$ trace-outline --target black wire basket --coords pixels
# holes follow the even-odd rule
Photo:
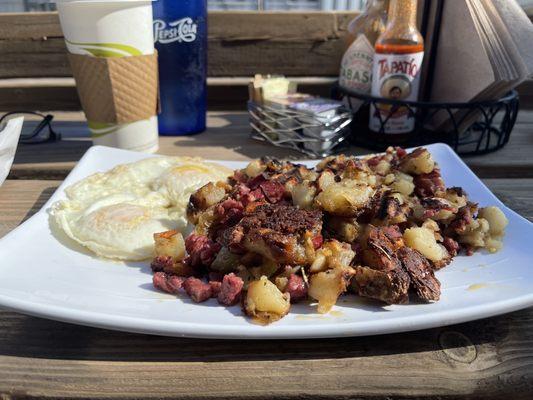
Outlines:
[[[337,85],[334,91],[337,97],[342,99],[354,112],[354,117],[351,124],[352,133],[350,139],[353,144],[379,151],[382,151],[391,145],[410,147],[439,142],[447,143],[458,153],[463,155],[484,154],[500,149],[507,143],[516,120],[519,108],[519,100],[517,92],[513,91],[497,100],[463,103],[439,103],[420,101],[405,101],[380,98],[343,88]],[[385,125],[388,120],[400,107],[407,109],[408,115],[415,120],[414,128],[411,132],[404,134],[385,134]],[[380,122],[380,131],[369,130],[369,112],[371,103],[375,106],[386,104],[391,106],[388,114],[383,118],[381,114],[377,112]]]

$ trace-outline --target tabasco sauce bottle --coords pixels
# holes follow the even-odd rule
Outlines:
[[[410,101],[416,101],[418,97],[420,73],[424,52],[423,38],[416,25],[417,0],[390,0],[388,20],[385,30],[376,41],[373,69],[372,92],[373,96]],[[379,132],[383,125],[381,120],[385,121],[388,118],[381,133],[390,134],[403,134],[412,131],[415,125],[414,117],[407,107],[389,105],[380,103],[376,105],[371,104],[369,126],[371,130]]]
[[[374,47],[377,39],[381,35],[385,28],[387,14],[388,0],[368,0],[364,12],[352,20],[348,26],[347,47],[342,59],[339,77],[339,85],[344,88],[351,89],[366,94],[371,93],[372,77],[372,67],[374,55]]]

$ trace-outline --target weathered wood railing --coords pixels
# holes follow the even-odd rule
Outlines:
[[[300,78],[304,90],[312,93],[327,94],[336,75],[344,47],[347,24],[356,13],[330,12],[210,12],[208,19],[209,29],[208,60],[209,108],[242,109],[247,95],[246,84],[250,76],[256,73],[276,73]],[[0,14],[0,110],[26,109],[79,110],[80,106],[66,55],[66,50],[57,13],[43,13]],[[533,84],[527,83],[520,88],[523,104],[533,103]]]

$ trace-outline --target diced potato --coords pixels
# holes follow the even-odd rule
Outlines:
[[[195,232],[198,234],[205,235],[213,222],[215,220],[214,207],[210,207],[210,208],[203,212],[200,212],[197,218],[197,220],[195,228]]]
[[[261,174],[265,170],[266,166],[266,164],[259,159],[254,159],[256,160],[251,161],[245,169],[245,174],[251,178],[254,178]]]
[[[343,267],[331,269],[311,275],[309,285],[309,295],[318,301],[317,311],[320,313],[328,313],[337,301],[338,297],[344,292],[349,284],[352,277],[355,273],[354,269],[350,267]]]
[[[250,283],[244,301],[244,309],[247,315],[252,317],[259,322],[264,323],[269,323],[278,320],[287,314],[290,308],[290,296],[281,292],[275,284],[268,280],[267,276],[262,276],[261,278]]]
[[[284,184],[285,190],[285,192],[290,193],[292,193],[293,190],[296,185],[299,184],[299,179],[293,176],[294,177],[289,177]]]
[[[404,230],[403,238],[406,245],[418,251],[427,258],[432,261],[435,262],[439,261],[445,258],[448,254],[446,250],[442,245],[438,244],[435,238],[434,233],[431,229],[415,227]]]
[[[369,169],[367,170],[363,170],[359,168],[353,167],[348,166],[342,173],[342,182],[347,181],[353,181],[360,185],[365,184],[374,187],[377,185],[377,177],[374,172]]]
[[[294,186],[291,191],[292,198],[293,204],[297,206],[302,209],[308,209],[312,208],[313,202],[316,192],[316,188],[309,181],[305,181],[301,183]]]
[[[503,242],[500,240],[495,238],[489,237],[485,242],[485,247],[490,253],[494,253],[497,252],[503,248]]]
[[[327,222],[328,230],[336,237],[340,240],[346,242],[350,243],[356,240],[360,230],[359,224],[355,218],[348,218],[333,216],[328,218]]]
[[[459,236],[457,240],[461,243],[480,248],[485,248],[492,253],[496,252],[503,247],[502,238],[508,221],[504,214],[496,207],[487,207],[480,210],[478,214],[478,218],[473,220],[466,228],[464,233]]]
[[[422,227],[425,228],[426,228],[434,232],[436,232],[440,230],[439,226],[437,222],[431,219],[427,219],[423,222]]]
[[[336,160],[334,159],[345,157],[345,156],[341,154],[340,156],[329,156],[325,158],[324,158],[317,164],[316,169],[317,171],[321,171],[325,169],[331,161]]]
[[[435,167],[435,163],[431,155],[427,150],[422,148],[418,148],[403,159],[400,166],[401,170],[405,173],[418,175],[432,172]]]
[[[190,196],[189,202],[187,208],[187,217],[190,223],[196,224],[198,221],[199,214],[220,201],[225,197],[225,183],[221,182],[217,183],[210,182],[203,186]]]
[[[168,231],[154,234],[155,246],[154,248],[155,252],[155,256],[168,256],[172,257],[174,261],[180,261],[184,259],[185,255],[185,245],[183,237],[181,233],[175,230],[170,230]]]
[[[496,206],[491,206],[489,207],[481,208],[478,213],[478,217],[487,220],[489,227],[489,231],[491,235],[496,236],[500,236],[504,234],[505,229],[508,224],[508,220],[504,213]]]
[[[345,180],[341,182],[331,184],[315,198],[316,204],[326,211],[335,215],[348,216],[355,216],[358,210],[367,205],[374,191],[371,187],[365,184],[360,184],[356,181],[352,180]]]
[[[316,252],[315,260],[314,258],[313,262],[310,267],[310,272],[313,273],[324,271],[328,269],[328,265],[326,253],[325,251],[320,251],[320,250]]]
[[[348,243],[342,243],[334,239],[326,241],[321,248],[316,253],[315,259],[310,267],[310,273],[316,273],[331,268],[348,267],[355,256],[355,252],[353,251]]]
[[[490,229],[488,221],[483,218],[479,218],[472,221],[467,227],[466,233],[459,236],[457,240],[461,243],[468,244],[474,247],[485,247],[486,241],[489,235],[489,229]]]
[[[279,276],[275,278],[275,284],[277,287],[281,292],[285,292],[288,282],[288,278],[284,276]]]
[[[401,172],[397,172],[395,176],[394,182],[390,185],[392,190],[401,194],[407,196],[411,195],[415,187],[412,176],[405,174]]]
[[[335,183],[335,176],[333,172],[329,170],[325,170],[320,173],[320,174],[317,181],[318,185],[318,189],[322,191],[328,186],[333,183]]]
[[[422,225],[422,228],[426,228],[432,231],[433,231],[434,235],[436,239],[442,241],[443,239],[441,234],[440,233],[440,228],[437,222],[431,219],[426,219]]]
[[[314,182],[318,178],[318,174],[315,170],[311,169],[309,169],[301,164],[297,169],[303,180],[313,181]]]
[[[447,200],[457,208],[460,208],[466,206],[467,202],[467,198],[465,193],[464,192],[461,188],[447,188],[444,197]]]
[[[387,161],[383,159],[384,160],[381,160],[375,168],[375,170],[378,174],[383,175],[387,175],[390,170],[391,166],[390,162]]]
[[[383,184],[386,185],[390,185],[394,182],[396,178],[394,174],[390,173],[386,175],[383,181]]]

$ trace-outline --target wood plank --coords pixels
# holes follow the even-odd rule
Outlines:
[[[501,178],[499,179],[483,179],[483,181],[489,188],[503,203],[528,220],[533,222],[533,179],[515,179]]]
[[[278,12],[210,12],[208,16],[209,31],[208,70],[210,76],[234,76],[251,75],[262,72],[275,73],[283,73],[289,75],[336,75],[343,47],[343,39],[348,21],[357,13],[315,12],[296,13]],[[27,14],[0,14],[0,78],[29,77],[50,77],[71,76],[57,13],[29,13]]]
[[[21,13],[12,13],[0,14],[0,39],[5,40],[24,39],[43,40],[44,41],[49,38],[59,37],[63,37],[57,12],[40,12],[32,13],[25,12]]]
[[[232,76],[250,76],[256,73],[278,73],[290,76],[307,75],[330,77],[337,77],[348,22],[358,13],[332,12],[209,12],[208,74],[213,77]],[[39,77],[68,77],[72,75],[66,56],[66,52],[57,13],[40,13],[0,14],[0,78]],[[59,110],[79,110],[80,106],[77,94],[73,86],[28,87],[3,87],[0,81],[0,102],[4,110],[22,109]],[[210,109],[238,109],[247,98],[247,91],[240,86],[233,88],[213,88],[207,93]],[[523,107],[533,107],[532,84],[530,80],[519,88]],[[323,85],[317,87],[303,88],[311,93],[328,94],[329,90]]]
[[[0,102],[3,111],[20,110],[48,110],[79,111],[81,107],[73,78],[63,77],[59,78],[24,78],[0,79]],[[248,96],[247,83],[251,77],[209,77],[207,81],[208,88],[207,92],[208,110],[242,110],[245,106]],[[337,77],[290,77],[293,81],[298,82],[299,91],[330,98],[332,86]],[[520,95],[520,102],[522,109],[533,109],[533,81],[528,81],[516,88]]]
[[[18,180],[7,180],[0,188],[0,237],[4,236],[39,210],[55,191],[61,182],[49,180],[34,180],[30,181]]]
[[[247,160],[265,155],[276,156],[280,158],[301,159],[302,155],[292,150],[280,149],[249,139],[248,115],[244,112],[208,112],[208,131],[198,135],[185,137],[160,137],[160,154],[168,155],[197,155],[212,159]],[[36,145],[20,145],[11,172],[10,178],[35,179],[63,179],[73,167],[90,145],[87,128],[82,113],[58,113],[54,125],[57,131],[64,135],[62,142]],[[464,157],[466,163],[482,178],[506,177],[511,178],[533,178],[533,170],[531,154],[533,147],[533,112],[521,111],[509,143],[502,149],[489,155]],[[370,151],[357,147],[350,147],[345,153],[352,154],[366,154]]]
[[[434,399],[450,398],[497,399],[501,398],[528,399],[533,389],[533,308],[501,316],[448,327],[393,335],[325,340],[257,341],[203,340],[159,337],[110,331],[51,321],[0,310],[0,392],[4,398],[89,398],[264,399],[279,398],[303,400],[312,398],[335,399],[373,398]],[[0,189],[0,237],[36,211],[49,197],[60,182],[56,181],[7,181]],[[533,179],[499,180],[484,181],[511,206],[531,219],[533,215]]]
[[[511,398],[515,400],[528,399],[533,387],[533,349],[533,310],[529,309],[495,318],[443,328],[393,335],[325,340],[261,341],[232,341],[168,338],[108,331],[49,321],[7,312],[0,312],[0,392],[7,398],[90,398],[261,399],[353,399],[357,398],[390,399],[450,398],[485,399]]]
[[[22,110],[48,110],[79,111],[81,106],[73,78],[62,77],[58,78],[22,78],[0,79],[0,102],[3,111]],[[248,99],[248,90],[247,85],[251,77],[208,77],[207,82],[208,87],[207,94],[208,110],[244,110]],[[292,77],[291,80],[297,82],[301,92],[327,97],[331,96],[331,88],[336,78],[328,77]]]

